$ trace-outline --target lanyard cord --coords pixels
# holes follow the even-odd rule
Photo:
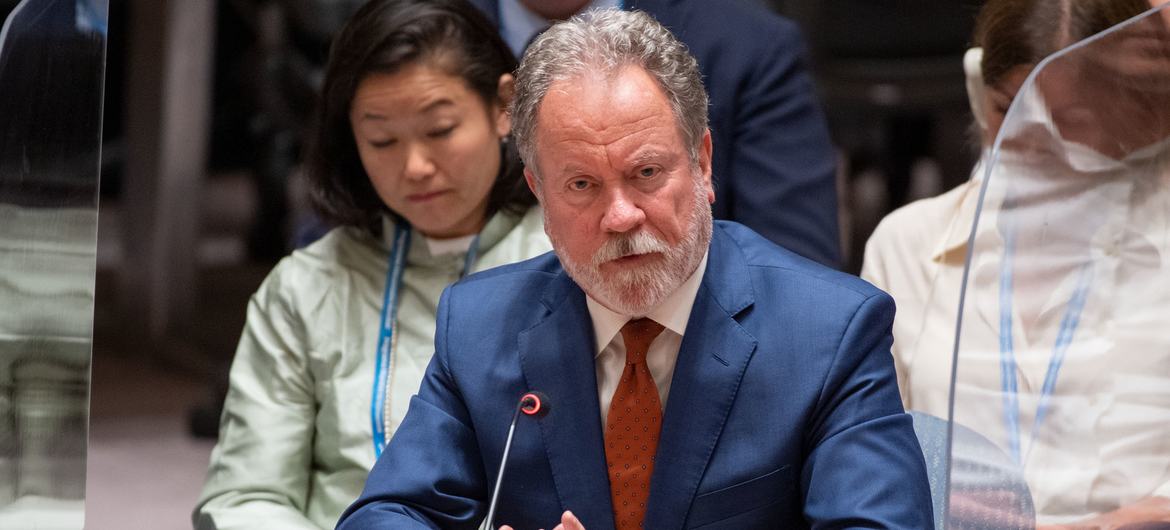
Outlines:
[[[1004,416],[1010,452],[1017,464],[1023,465],[1024,459],[1021,455],[1019,424],[1019,406],[1017,372],[1018,368],[1014,353],[1012,296],[1013,282],[1013,272],[1011,264],[1015,246],[1015,228],[1010,228],[1006,235],[1006,249],[1002,266],[999,295],[1000,303],[1000,353],[1001,379],[1004,396]],[[1075,289],[1070,298],[1056,338],[1037,405],[1031,436],[1035,439],[1047,413],[1049,399],[1054,390],[1065,355],[1071,343],[1087,298],[1091,268],[1089,263],[1082,266]]]
[[[386,441],[385,410],[388,376],[392,359],[392,342],[394,327],[397,321],[397,303],[410,237],[410,230],[406,223],[400,222],[395,224],[395,232],[390,252],[389,262],[381,312],[379,337],[377,345],[373,395],[371,406],[371,418],[375,456],[379,458]]]
[[[388,403],[390,375],[393,369],[394,354],[397,338],[394,333],[397,322],[398,303],[407,254],[410,247],[410,226],[404,222],[397,222],[395,226],[395,232],[391,246],[380,320],[379,337],[375,354],[375,369],[371,408],[371,422],[375,457],[379,457],[387,441],[387,431],[386,410]],[[460,278],[465,277],[471,272],[477,259],[479,238],[478,234],[473,240],[467,252]]]

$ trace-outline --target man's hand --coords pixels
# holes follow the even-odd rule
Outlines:
[[[578,519],[569,511],[565,511],[562,516],[560,524],[555,527],[554,530],[585,530],[584,527]],[[514,530],[508,525],[504,525],[498,530]]]
[[[1087,519],[1064,525],[1039,525],[1036,530],[1106,530],[1123,529],[1131,525],[1135,528],[1146,528],[1140,523],[1170,523],[1170,499],[1159,497],[1150,497],[1110,512]]]

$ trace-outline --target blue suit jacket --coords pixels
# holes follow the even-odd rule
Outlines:
[[[831,266],[839,266],[840,257],[835,178],[835,157],[826,123],[805,65],[805,44],[796,24],[746,0],[625,0],[624,5],[649,13],[676,35],[697,59],[710,97],[710,126],[713,137],[713,174],[717,192],[712,214],[717,218],[737,221],[798,254]],[[498,0],[470,0],[494,22],[498,22]]]
[[[775,246],[740,224],[716,222],[705,273],[683,338],[665,410],[644,527],[648,529],[702,528],[901,528],[919,530],[932,527],[931,499],[923,459],[908,416],[903,412],[889,349],[894,308],[891,298],[860,279],[824,268]],[[340,529],[475,528],[484,516],[516,402],[529,389],[546,393],[551,411],[543,418],[520,417],[495,520],[521,529],[553,527],[565,508],[574,511],[589,530],[614,527],[595,375],[595,339],[583,291],[565,274],[554,254],[547,255],[472,276],[446,290],[439,308],[435,356],[402,424],[371,473],[361,496],[342,518]]]

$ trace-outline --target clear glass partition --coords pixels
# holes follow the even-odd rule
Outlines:
[[[954,352],[945,525],[949,529],[1014,529],[1073,523],[1078,528],[1113,528],[1102,521],[1123,511],[1134,528],[1170,528],[1147,523],[1167,520],[1161,506],[1170,507],[1170,4],[1071,47],[1041,63],[1018,93],[985,166],[973,225],[957,227],[969,242]]]
[[[101,112],[108,0],[0,0],[0,18],[6,20],[0,33],[0,528],[79,529],[83,528],[89,381],[94,291]]]

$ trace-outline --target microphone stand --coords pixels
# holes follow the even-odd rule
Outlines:
[[[511,445],[512,435],[516,434],[516,422],[519,418],[519,413],[523,412],[530,415],[541,415],[549,410],[543,404],[544,394],[537,392],[531,392],[521,395],[516,405],[516,412],[512,413],[512,421],[508,428],[508,440],[504,440],[504,453],[500,458],[500,473],[496,474],[496,487],[491,490],[491,502],[488,506],[488,517],[482,520],[487,523],[487,530],[493,530],[493,520],[496,515],[496,504],[500,499],[500,488],[504,481],[504,469],[508,467],[508,455],[511,451]]]
[[[491,498],[487,516],[484,521],[488,530],[493,530],[494,517],[510,451],[517,422],[522,411],[527,415],[539,417],[548,413],[548,401],[545,395],[536,391],[532,391],[523,395],[518,403],[510,424],[494,489]]]
[[[487,530],[494,530],[493,522],[499,495],[508,460],[508,457],[513,439],[514,433],[519,415],[529,398],[526,393],[517,405],[510,424],[501,460],[500,466],[490,502],[488,514],[485,520],[487,524]]]

